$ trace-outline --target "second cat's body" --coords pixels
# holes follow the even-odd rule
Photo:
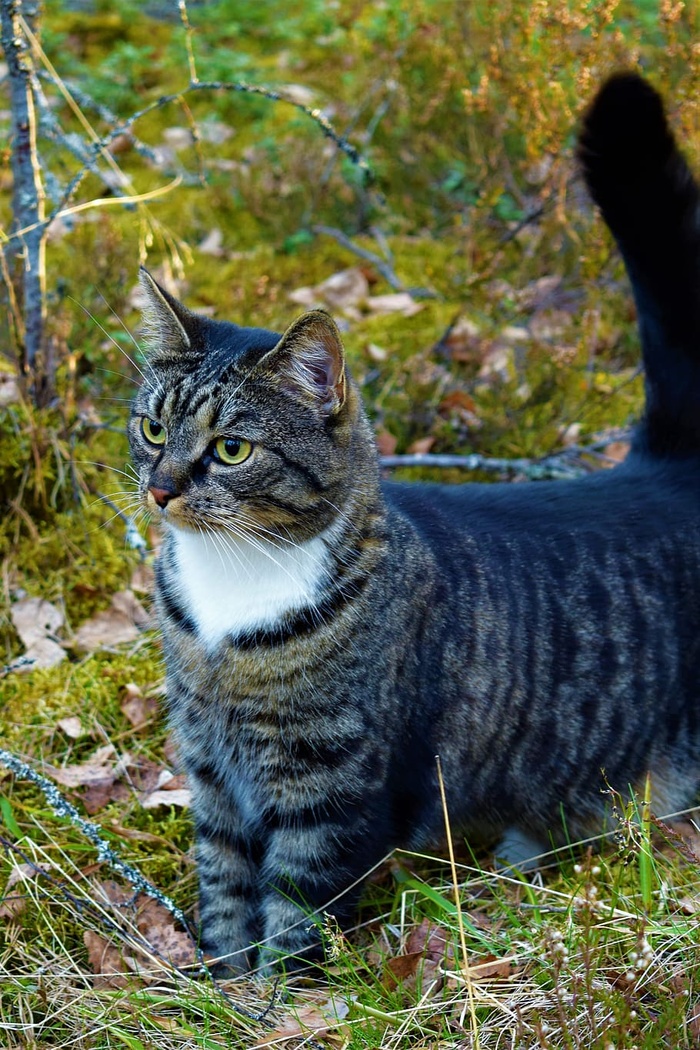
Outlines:
[[[343,923],[351,917],[364,874],[395,846],[423,846],[444,832],[436,757],[440,760],[453,827],[496,835],[509,826],[558,842],[601,825],[609,786],[622,793],[642,788],[649,773],[657,811],[689,805],[700,782],[700,334],[696,297],[700,234],[687,231],[700,213],[697,190],[670,136],[657,98],[644,83],[633,76],[614,81],[588,120],[581,144],[589,182],[619,242],[633,278],[641,318],[648,389],[647,416],[624,466],[576,481],[513,485],[417,486],[381,483],[371,429],[347,372],[337,329],[325,314],[309,313],[280,336],[194,316],[145,277],[155,335],[150,378],[136,399],[130,437],[144,492],[166,525],[158,572],[158,603],[165,644],[170,717],[193,788],[204,946],[235,968],[281,956],[313,954],[318,947],[317,925],[326,910]],[[615,112],[626,99],[642,115],[643,135]],[[674,276],[659,258],[671,249],[678,263]],[[639,201],[651,208],[638,228]]]

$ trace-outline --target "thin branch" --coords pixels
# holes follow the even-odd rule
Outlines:
[[[31,83],[32,65],[27,44],[27,21],[22,17],[22,0],[3,0],[0,4],[1,42],[7,63],[10,92],[13,189],[13,225],[15,229],[29,229],[26,235],[19,235],[21,243],[24,326],[24,339],[21,348],[21,369],[26,376],[33,376],[40,361],[43,346],[45,315],[45,201],[36,141],[37,119]],[[34,24],[38,18],[38,7],[32,4],[27,6],[27,19]]]
[[[407,288],[400,280],[389,263],[373,252],[358,245],[343,232],[335,228],[322,225],[314,225],[311,230],[315,233],[329,236],[360,258],[371,263],[393,289],[400,292],[406,291],[416,298],[437,298],[436,292],[423,288]]]
[[[110,132],[103,141],[105,146],[114,138],[129,131],[134,123],[155,110],[195,92],[206,91],[220,91],[258,95],[271,101],[282,102],[302,112],[317,124],[325,136],[331,139],[335,144],[363,173],[367,181],[373,181],[373,175],[369,166],[356,148],[336,132],[320,109],[309,107],[300,102],[272,89],[242,81],[229,82],[223,81],[194,81],[181,91],[163,96],[133,114]]]
[[[159,889],[151,883],[136,869],[119,857],[102,836],[102,829],[96,824],[83,818],[75,807],[64,796],[52,781],[40,774],[30,766],[5,749],[0,749],[0,763],[10,770],[21,779],[30,781],[40,789],[52,809],[60,818],[69,820],[90,842],[96,848],[99,862],[107,864],[130,883],[137,892],[143,892],[157,900],[187,931],[191,932],[190,924],[181,909]],[[196,949],[198,961],[203,964],[203,956],[200,949]]]
[[[520,474],[532,480],[576,478],[590,472],[591,467],[584,462],[582,457],[592,457],[611,467],[618,461],[600,451],[613,441],[628,441],[631,431],[623,430],[605,436],[588,446],[572,445],[558,452],[539,459],[519,458],[510,459],[484,456],[477,453],[462,455],[421,453],[380,456],[380,465],[386,469],[422,467],[444,469],[458,469],[508,475]]]

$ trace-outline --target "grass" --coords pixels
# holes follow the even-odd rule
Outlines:
[[[697,5],[583,0],[456,4],[438,1],[266,5],[218,0],[189,12],[199,76],[304,86],[363,153],[377,178],[368,186],[305,115],[267,100],[221,92],[156,109],[135,126],[143,143],[162,146],[174,127],[205,126],[212,134],[155,167],[128,142],[115,157],[138,192],[151,192],[180,174],[179,189],[146,205],[81,212],[48,246],[50,330],[57,359],[59,404],[41,412],[21,403],[4,407],[0,419],[0,639],[7,664],[22,652],[9,613],[21,592],[46,598],[65,610],[69,633],[129,584],[139,556],[125,547],[124,524],[99,496],[126,494],[126,446],[121,428],[139,363],[130,334],[138,320],[130,294],[140,258],[176,279],[187,304],[242,322],[282,329],[299,312],[287,295],[361,263],[375,293],[391,292],[379,270],[313,227],[333,225],[390,264],[401,283],[431,290],[416,315],[341,317],[348,354],[377,428],[404,450],[432,438],[432,451],[535,457],[626,427],[639,412],[642,394],[634,320],[622,267],[576,181],[571,149],[577,114],[605,73],[618,65],[641,65],[663,89],[690,157],[699,160]],[[57,815],[35,784],[3,774],[0,784],[0,941],[0,1029],[8,1048],[207,1048],[272,1046],[589,1050],[700,1046],[700,837],[692,822],[668,828],[641,801],[616,800],[610,837],[543,857],[537,870],[495,870],[490,857],[455,841],[456,860],[398,853],[370,878],[356,929],[342,933],[325,922],[328,959],[323,975],[215,983],[171,952],[184,933],[140,899],[104,887],[119,876],[73,823]],[[163,677],[157,635],[122,651],[76,654],[56,668],[0,677],[2,744],[38,768],[82,763],[108,742],[134,762],[132,780],[93,814],[112,850],[193,917],[197,905],[188,812],[175,807],[144,809],[136,773],[172,764],[162,715],[135,729],[121,706],[129,682],[155,696]],[[61,77],[124,116],[188,85],[186,37],[176,20],[152,20],[134,3],[86,14],[53,5],[44,15],[44,45]],[[53,172],[70,177],[76,165],[63,145],[53,142],[45,156]],[[76,202],[106,195],[102,181],[91,174]],[[215,226],[221,230],[223,255],[198,248]],[[9,225],[10,187],[0,179],[0,224]],[[58,722],[76,715],[85,734],[68,739]],[[466,324],[447,352],[441,341],[455,323]],[[82,813],[87,794],[81,788],[65,792]],[[110,121],[87,110],[100,135]],[[60,100],[54,110],[74,129]]]

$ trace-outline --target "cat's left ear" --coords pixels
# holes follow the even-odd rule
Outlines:
[[[195,316],[182,304],[159,285],[142,265],[139,269],[139,283],[144,296],[143,317],[147,343],[152,351],[151,357],[167,359],[178,357],[191,348],[193,331],[196,321]]]
[[[268,356],[274,363],[276,375],[284,387],[316,405],[324,416],[334,415],[343,407],[346,395],[346,374],[344,352],[340,333],[331,316],[324,311],[316,310],[303,315],[288,328],[281,340]]]

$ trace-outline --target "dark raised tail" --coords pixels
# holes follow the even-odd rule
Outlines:
[[[645,80],[633,73],[619,73],[606,82],[585,114],[577,151],[589,189],[620,247],[632,284],[637,308],[646,375],[647,409],[637,448],[659,455],[700,455],[700,190],[668,127],[661,98]]]

